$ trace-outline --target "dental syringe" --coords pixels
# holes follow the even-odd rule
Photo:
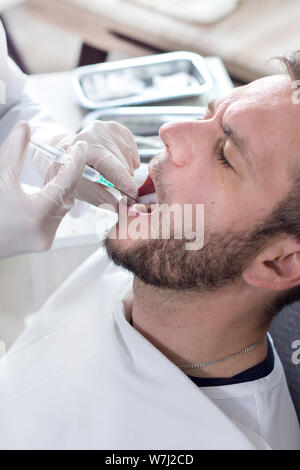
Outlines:
[[[32,138],[30,143],[33,148],[45,154],[48,158],[61,164],[65,164],[67,155],[66,151],[62,148],[58,147],[53,147],[47,144],[41,143]],[[138,201],[130,196],[119,189],[96,170],[89,166],[85,165],[83,176],[86,179],[92,182],[103,185],[110,189],[115,189],[124,195],[138,202]]]

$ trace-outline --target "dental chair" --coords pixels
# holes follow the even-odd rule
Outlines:
[[[297,340],[300,341],[300,302],[298,301],[290,305],[282,309],[282,310],[274,319],[270,329],[270,333],[275,345],[277,352],[281,359],[285,372],[288,385],[296,410],[300,425],[300,364],[297,365],[292,363],[292,354],[297,350],[292,348],[292,343]]]

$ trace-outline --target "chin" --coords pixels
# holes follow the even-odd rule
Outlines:
[[[142,243],[142,239],[139,240],[130,238],[130,237],[127,231],[126,236],[122,230],[121,234],[120,231],[119,224],[117,224],[109,233],[105,241],[105,246],[109,246],[111,249],[115,249],[125,251],[133,249]]]

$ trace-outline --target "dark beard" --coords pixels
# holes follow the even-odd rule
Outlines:
[[[212,235],[202,249],[197,251],[186,251],[186,240],[173,239],[167,240],[160,239],[137,242],[135,247],[126,250],[121,248],[117,240],[105,239],[104,245],[110,259],[117,265],[122,267],[131,272],[144,283],[162,288],[181,290],[205,291],[218,289],[228,285],[239,279],[247,266],[263,245],[263,240],[256,232],[239,234],[235,233],[216,234]]]

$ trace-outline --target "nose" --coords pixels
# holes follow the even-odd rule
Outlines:
[[[198,143],[201,132],[201,128],[199,128],[200,122],[194,121],[186,121],[188,122],[167,123],[162,126],[159,133],[161,139],[165,145],[170,156],[170,159],[176,166],[181,167],[189,165],[196,151],[199,152]]]

